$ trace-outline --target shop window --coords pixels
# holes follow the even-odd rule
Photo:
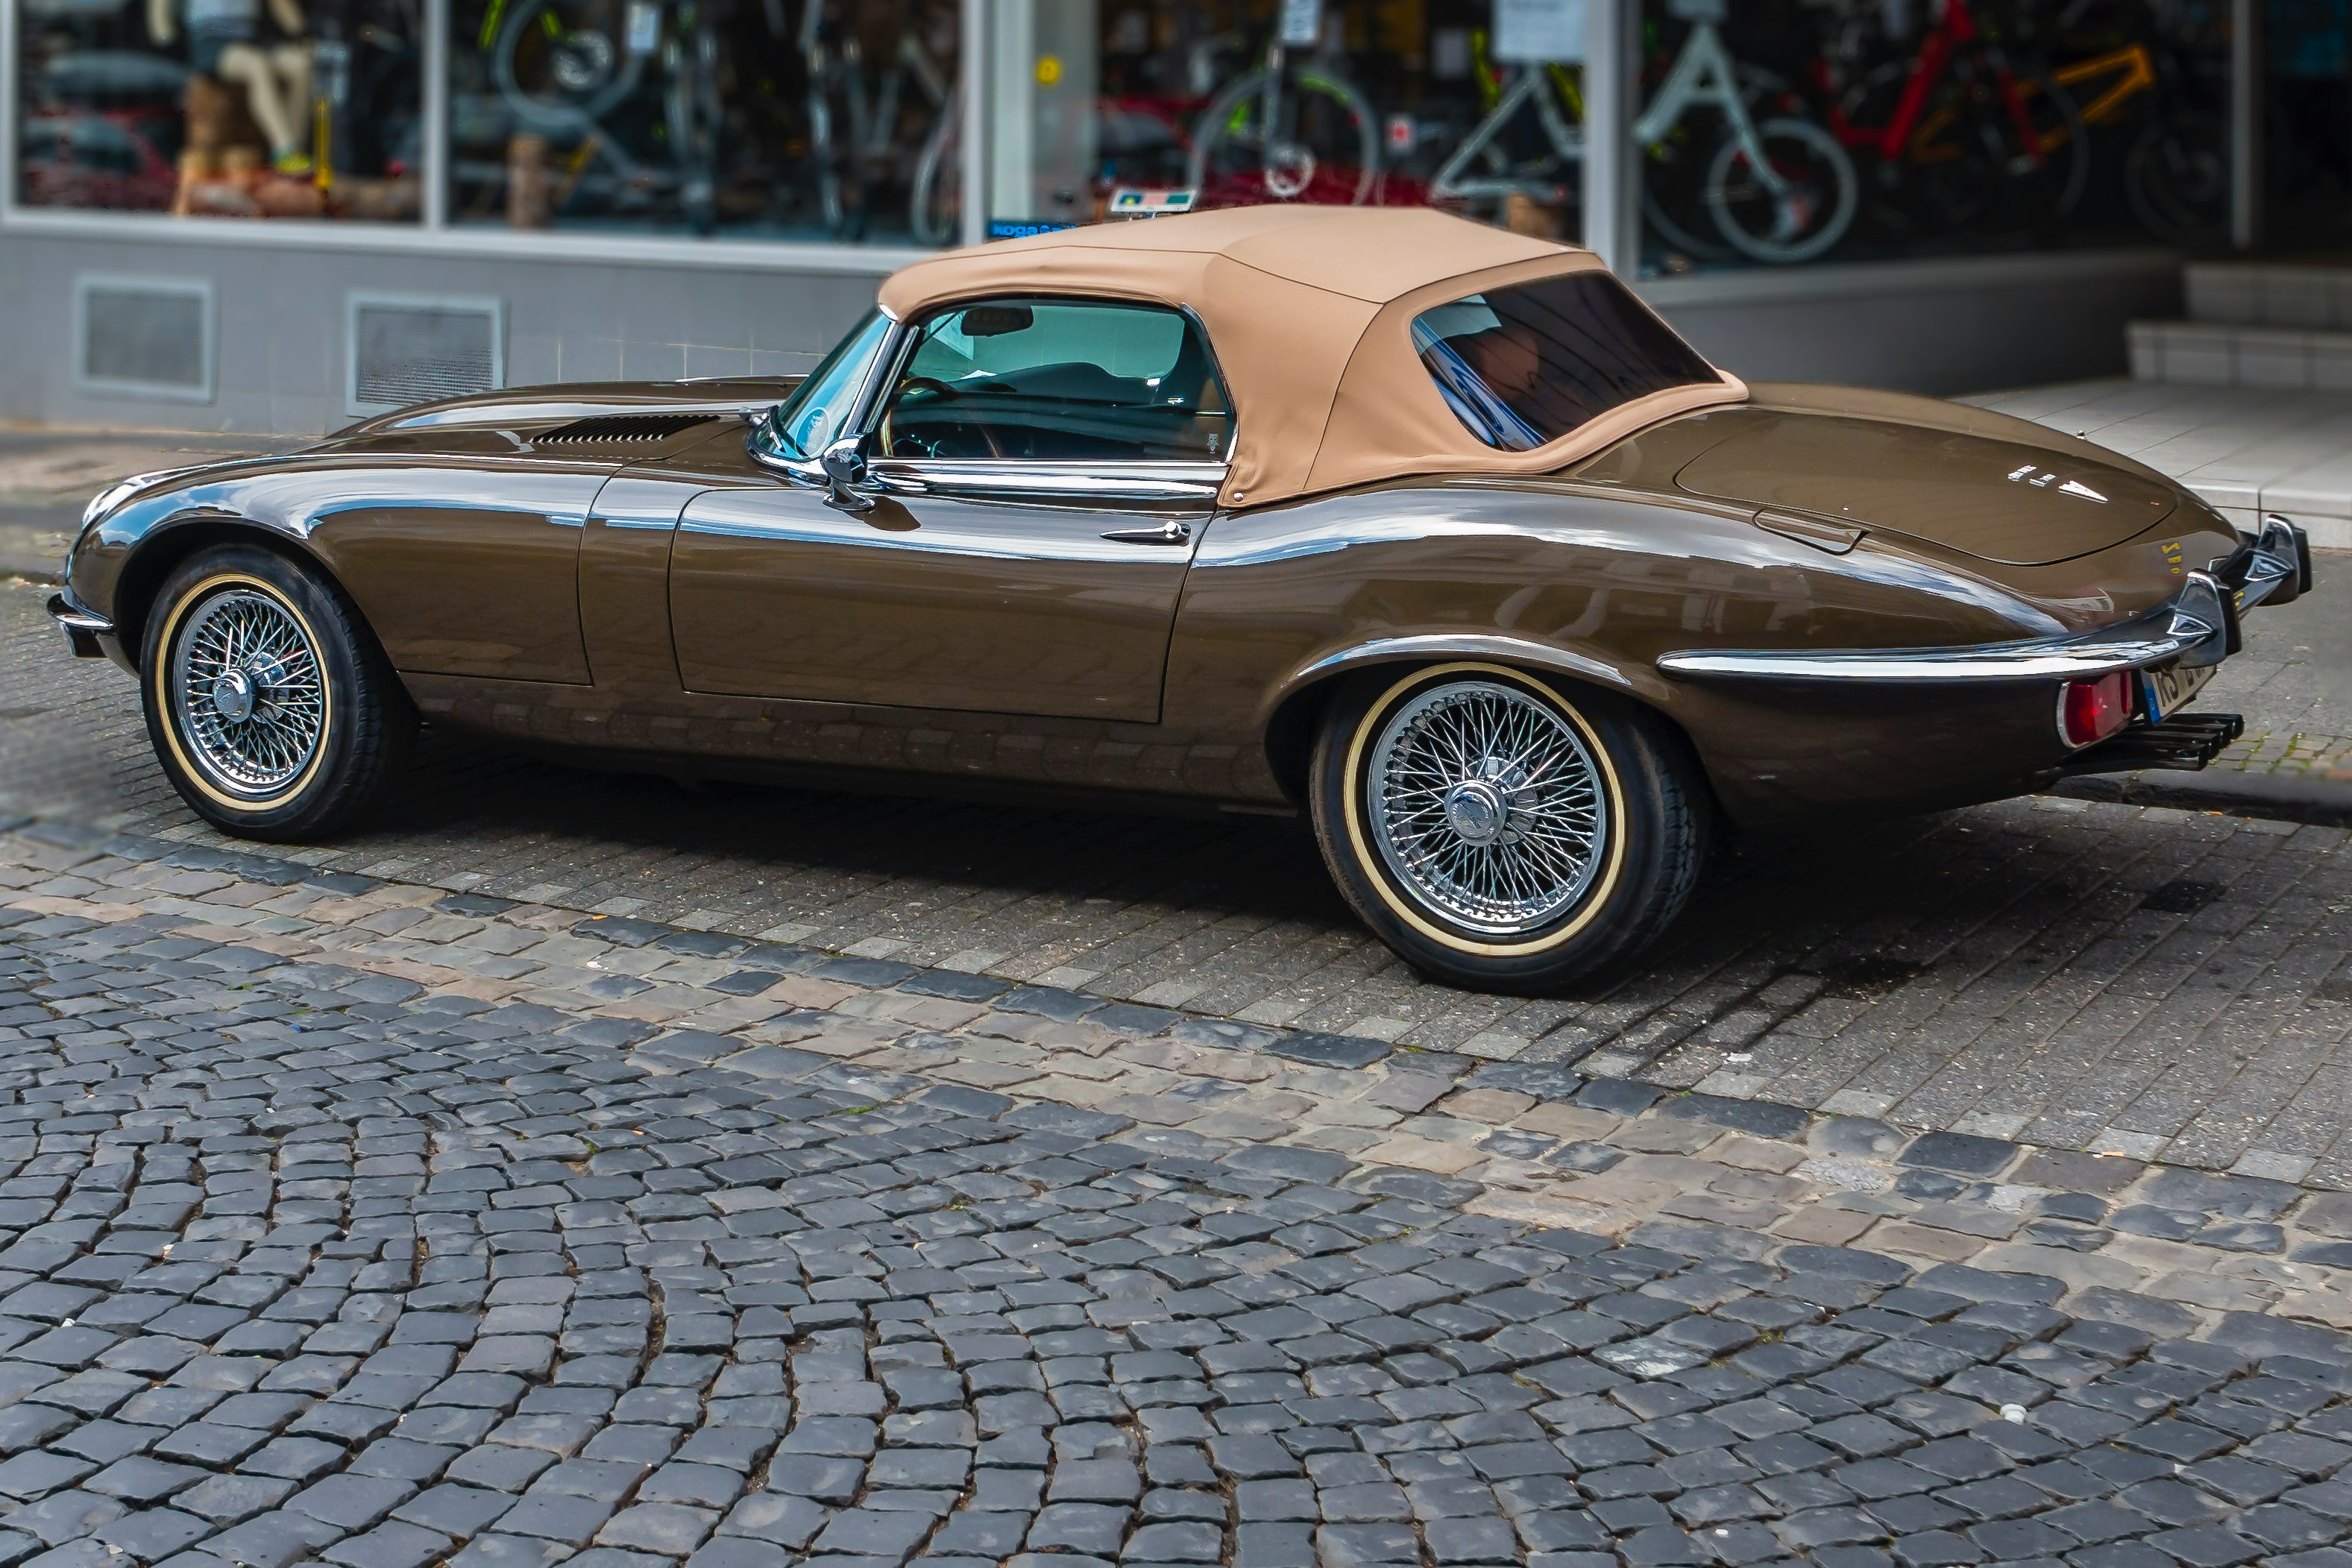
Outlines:
[[[452,0],[450,221],[461,225],[751,236],[820,242],[943,245],[960,236],[959,9],[956,0]]]
[[[2227,0],[1643,0],[1645,112],[1635,129],[1643,183],[1644,268],[1671,274],[1726,267],[2013,252],[2085,245],[2221,245],[2231,209],[2226,139]]]
[[[17,200],[26,206],[245,217],[415,221],[420,210],[422,0],[22,0],[16,7],[19,66]]]
[[[998,11],[990,93],[1002,131],[992,165],[990,221],[1001,233],[1024,223],[1086,223],[1158,206],[1172,194],[1183,207],[1211,208],[1268,202],[1436,205],[1543,237],[1576,238],[1582,150],[1580,82],[1585,0],[1014,0]]]
[[[2088,245],[2221,243],[2228,216],[2224,0],[1619,0],[1630,7],[1638,53],[1632,137],[1641,213],[1638,271],[1655,274]],[[1525,233],[1574,242],[1584,235],[1585,72],[1591,0],[1005,0],[997,9],[990,86],[1004,139],[991,162],[992,226],[1090,222],[1169,204],[1205,208],[1264,202],[1434,205]],[[2277,0],[2334,14],[2336,0]],[[2314,75],[2337,79],[2334,55]]]

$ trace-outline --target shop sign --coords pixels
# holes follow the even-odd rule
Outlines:
[[[1112,192],[1108,207],[1108,215],[1122,217],[1150,217],[1191,211],[1198,195],[1195,189],[1158,189],[1118,187]]]
[[[1027,219],[991,218],[988,226],[988,240],[1017,239],[1071,229],[1079,226],[1073,222],[1044,219]]]
[[[1515,64],[1582,61],[1586,55],[1587,0],[1495,0],[1494,57],[1498,62]]]

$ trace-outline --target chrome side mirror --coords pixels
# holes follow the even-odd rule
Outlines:
[[[831,487],[830,504],[847,510],[861,511],[874,507],[874,497],[865,489],[868,477],[868,466],[860,439],[842,438],[824,448],[819,460]]]

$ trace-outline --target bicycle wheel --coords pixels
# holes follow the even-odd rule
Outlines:
[[[1956,63],[1906,149],[1906,171],[1929,224],[1947,230],[1971,227],[1998,231],[2046,231],[2075,209],[2087,187],[2090,162],[2087,133],[2073,94],[2044,74],[2024,71],[2012,76],[2019,103],[2013,108],[1990,61],[1979,57]]]
[[[492,78],[518,120],[535,130],[580,131],[590,127],[635,91],[648,52],[629,47],[630,6],[645,0],[524,0],[507,15],[492,52]]]
[[[1272,124],[1267,123],[1268,71],[1257,69],[1237,78],[1214,98],[1195,124],[1187,177],[1201,206],[1238,205],[1271,201],[1359,205],[1370,201],[1377,183],[1380,144],[1377,118],[1368,99],[1347,81],[1319,64],[1308,64],[1291,77],[1274,79]]]
[[[926,140],[914,173],[909,203],[909,229],[917,244],[934,246],[951,244],[958,236],[961,214],[960,138],[956,132],[961,113],[961,96],[952,93],[940,110],[940,120]]]
[[[2229,166],[2226,128],[2220,116],[2200,110],[2161,114],[2137,135],[2126,157],[2125,194],[2135,217],[2154,235],[2173,244],[2190,246],[2211,244],[2227,234],[2230,214]]]
[[[2026,110],[2041,145],[2042,162],[2036,179],[2028,185],[2033,206],[2028,215],[2041,222],[2054,222],[2074,214],[2088,188],[2091,168],[2090,135],[2077,99],[2069,89],[2044,72],[2020,73],[2018,82]]]
[[[1829,131],[1807,120],[1778,117],[1757,125],[1756,135],[1767,165],[1780,183],[1777,191],[1764,178],[1738,136],[1727,131],[1711,162],[1703,199],[1724,238],[1747,256],[1773,265],[1812,260],[1835,246],[1852,226],[1859,201],[1859,184],[1851,158]]]

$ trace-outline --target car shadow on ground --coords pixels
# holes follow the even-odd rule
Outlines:
[[[394,852],[416,837],[591,839],[687,856],[729,856],[875,883],[957,882],[1003,893],[1095,899],[1180,901],[1273,919],[1340,924],[1353,919],[1328,878],[1310,833],[1301,821],[1240,816],[1206,821],[1118,810],[1116,800],[1049,808],[991,799],[898,794],[718,780],[685,783],[665,777],[572,767],[445,731],[428,730],[392,800],[347,842],[378,841]]]
[[[573,881],[565,855],[642,852],[677,858],[677,878],[694,878],[693,862],[710,861],[712,883],[732,879],[746,864],[772,872],[771,887],[791,880],[860,889],[866,898],[920,898],[919,887],[945,883],[978,890],[991,902],[1149,904],[1248,920],[1360,932],[1303,821],[1245,818],[1203,821],[1084,807],[1049,809],[1016,803],[719,781],[698,783],[563,765],[446,731],[427,731],[402,784],[373,820],[342,842],[346,849],[409,856],[420,845],[478,844],[493,859],[508,845],[544,844],[546,881]],[[1942,921],[1921,925],[1923,880],[1936,883],[1940,912],[1965,925],[1996,912],[2033,881],[2003,871],[1994,808],[1726,842],[1681,920],[1633,967],[1555,993],[1563,1000],[1589,1000],[1688,984],[1695,971],[1755,971],[1743,988],[1795,969],[1851,995],[1880,995],[1926,971],[1956,932]],[[691,897],[691,881],[662,902]]]

